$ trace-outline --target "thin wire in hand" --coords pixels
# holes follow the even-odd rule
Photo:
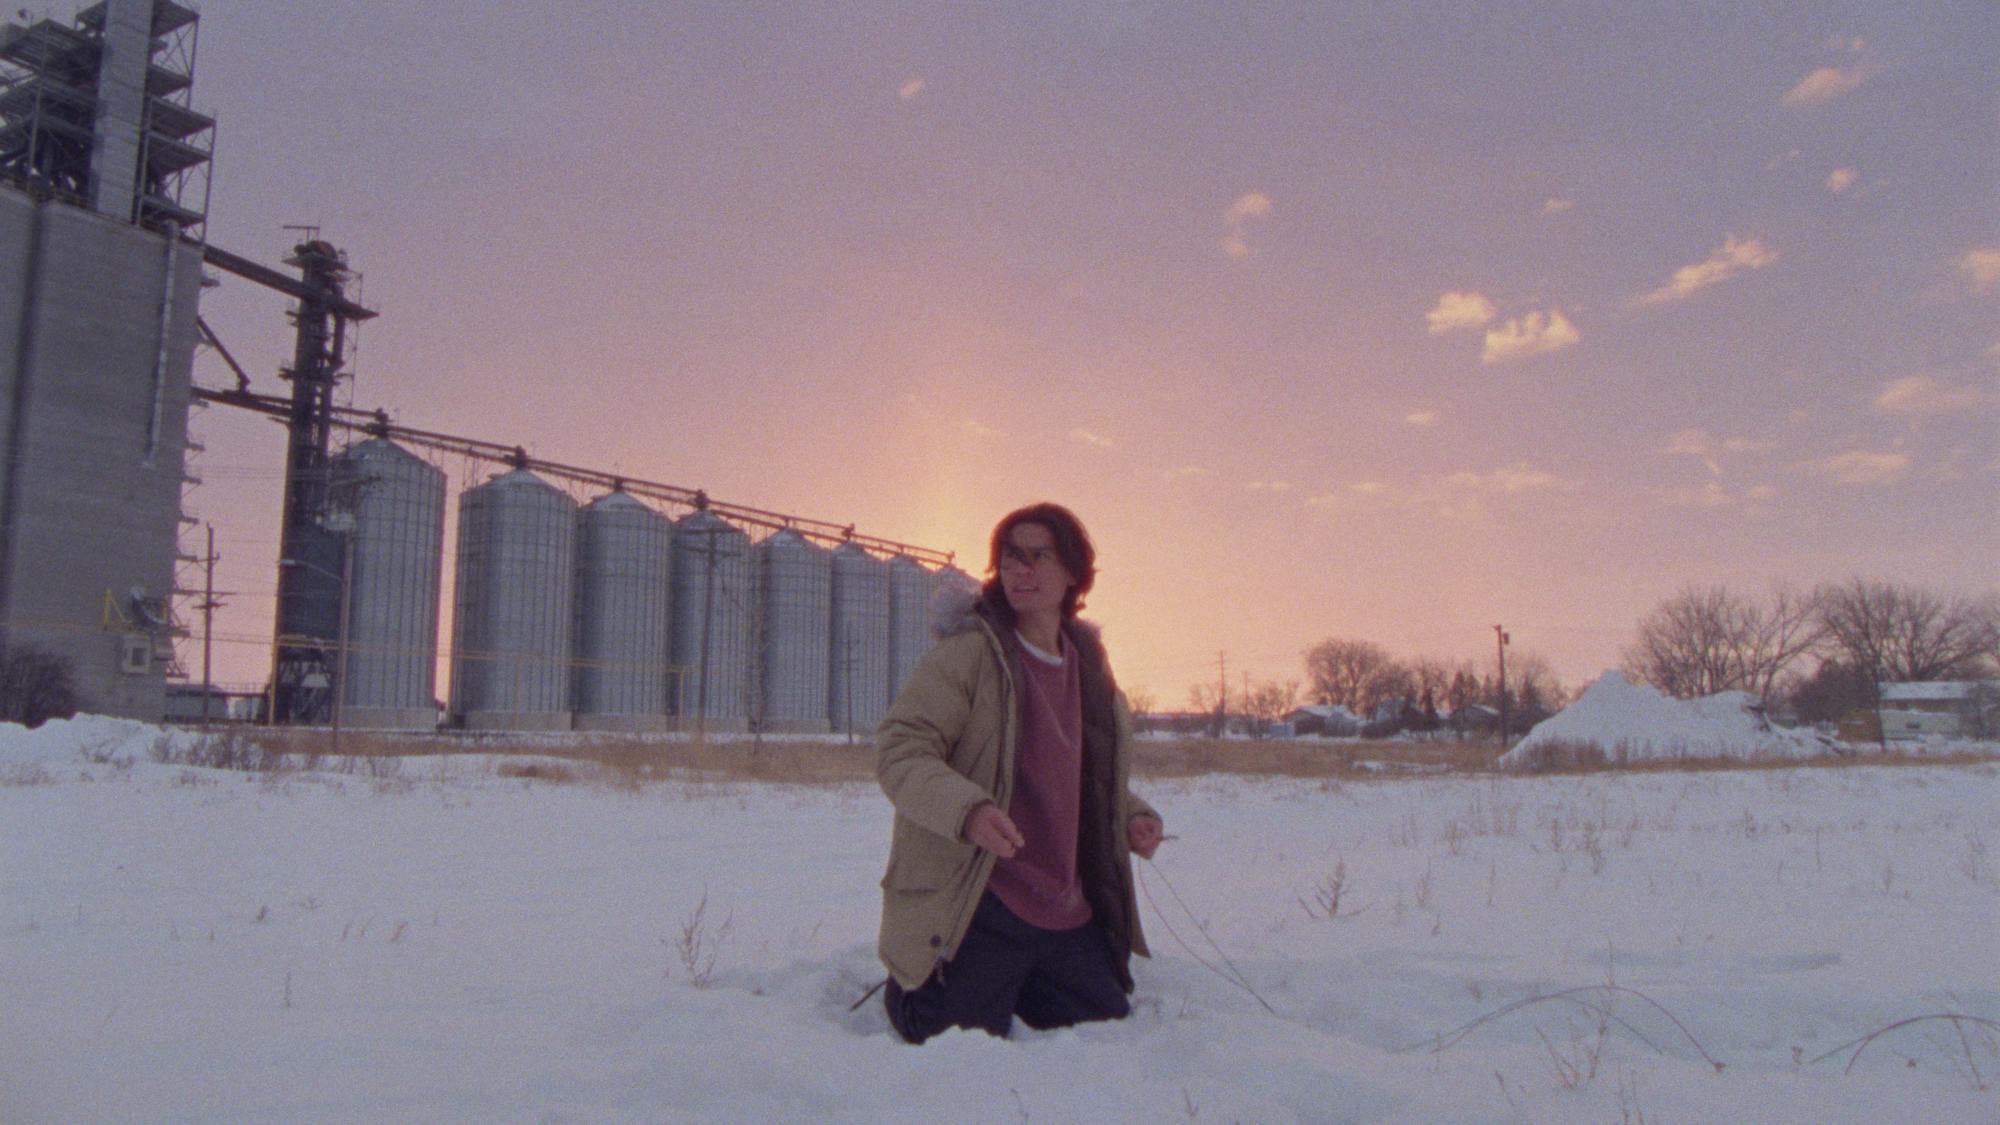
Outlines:
[[[1205,968],[1248,993],[1268,1012],[1274,1015],[1279,1014],[1248,982],[1242,973],[1210,935],[1206,927],[1187,905],[1154,861],[1147,859],[1146,866],[1152,868],[1175,901],[1228,969],[1226,973],[1189,946],[1175,929],[1170,920],[1153,897],[1145,877],[1145,868],[1138,868],[1138,885],[1157,916],[1179,946]]]

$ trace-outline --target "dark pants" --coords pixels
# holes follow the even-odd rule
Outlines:
[[[1002,1038],[1008,1034],[1015,1014],[1036,1030],[1062,1027],[1085,1021],[1125,1018],[1130,1007],[1114,972],[1107,938],[1094,921],[1068,931],[1046,931],[1023,921],[989,892],[979,902],[972,924],[956,955],[917,990],[905,991],[891,978],[885,989],[885,1004],[892,1027],[908,1042],[919,1043],[950,1027],[980,1028]]]

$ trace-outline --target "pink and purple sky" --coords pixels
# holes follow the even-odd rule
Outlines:
[[[1640,616],[1683,584],[1887,576],[1970,594],[1994,589],[2000,554],[2000,12],[1992,3],[1191,5],[1143,2],[1047,4],[435,4],[214,1],[204,4],[195,103],[219,116],[210,238],[230,250],[275,264],[308,222],[348,252],[380,317],[363,331],[350,400],[398,419],[961,553],[978,570],[987,529],[1008,508],[1047,497],[1073,506],[1096,534],[1102,573],[1088,613],[1104,623],[1123,682],[1176,706],[1227,650],[1231,677],[1299,678],[1301,650],[1328,635],[1371,639],[1402,655],[1487,658],[1497,622],[1574,685],[1616,663]],[[195,515],[215,522],[230,602],[217,624],[219,679],[261,682],[268,653],[282,441],[271,422],[214,408],[200,416]],[[277,296],[225,277],[203,312],[268,393],[291,347]],[[198,379],[231,382],[219,359],[202,358]]]

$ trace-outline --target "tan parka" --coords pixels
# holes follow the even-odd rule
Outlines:
[[[943,637],[907,678],[877,734],[877,778],[895,808],[891,851],[884,877],[879,957],[902,987],[915,989],[958,952],[996,857],[964,840],[960,832],[972,807],[988,799],[1007,809],[1012,793],[1019,722],[1018,651],[984,615],[974,611],[967,596],[963,613],[948,613]],[[1095,628],[1070,620],[1063,626],[1082,663],[1084,749],[1078,867],[1086,898],[1110,939],[1120,984],[1130,992],[1129,954],[1149,955],[1138,920],[1126,826],[1131,816],[1155,811],[1128,790],[1131,724],[1126,702],[1110,677]]]

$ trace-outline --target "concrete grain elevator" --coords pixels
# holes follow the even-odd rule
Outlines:
[[[202,250],[200,244],[211,119],[189,108],[197,13],[167,0],[109,0],[84,9],[70,25],[47,19],[0,27],[0,649],[41,649],[70,661],[83,710],[145,719],[160,719],[174,630],[170,615]]]

